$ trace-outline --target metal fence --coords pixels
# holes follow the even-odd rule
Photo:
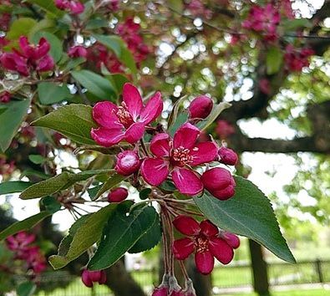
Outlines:
[[[280,262],[268,263],[268,270],[269,282],[271,286],[284,286],[317,283],[330,283],[330,261],[318,261],[302,261],[294,265]],[[64,272],[57,272],[44,275],[41,280],[42,286],[55,287],[50,291],[40,291],[36,296],[109,296],[113,294],[107,287],[96,285],[93,290],[85,287],[81,282],[80,278],[72,276]],[[216,266],[212,274],[213,285],[218,291],[229,288],[252,287],[252,272],[250,264],[232,264],[226,267],[220,266]],[[158,274],[157,270],[136,270],[131,272],[133,277],[148,293],[156,283]]]

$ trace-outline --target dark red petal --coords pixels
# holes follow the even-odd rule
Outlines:
[[[210,162],[216,159],[218,155],[218,148],[216,144],[212,142],[203,142],[194,147],[189,154],[194,157],[193,158],[192,166],[196,166],[201,164]]]
[[[143,161],[143,162],[141,166],[141,174],[145,181],[151,185],[156,186],[160,185],[167,177],[169,173],[169,163],[160,158],[148,158]]]
[[[134,121],[136,121],[141,112],[143,105],[141,96],[137,88],[133,85],[129,83],[126,83],[123,88],[123,100],[126,105],[128,110],[132,117]]]
[[[95,141],[97,143],[102,146],[107,147],[113,146],[114,145],[120,142],[124,138],[124,134],[122,130],[120,129],[109,129],[102,127],[96,129],[93,128],[91,131],[91,136]]]
[[[169,156],[170,152],[170,136],[166,133],[160,133],[153,137],[153,138],[150,144],[150,150],[155,156],[160,157]]]
[[[201,231],[205,236],[209,237],[217,235],[219,232],[218,228],[211,222],[208,220],[203,220],[200,225]]]
[[[195,263],[197,268],[199,272],[205,275],[206,275],[212,272],[214,265],[214,258],[209,250],[205,252],[196,252],[195,257]]]
[[[227,264],[231,262],[233,258],[234,254],[233,249],[222,239],[215,237],[216,238],[211,238],[209,242],[209,248],[213,256],[214,256],[218,259],[217,260],[224,264]]]
[[[111,102],[107,101],[101,101],[103,102],[98,102],[93,108],[92,113],[93,119],[100,125],[107,128],[113,128],[113,125],[118,126],[122,126],[119,122],[118,118],[116,115],[118,108],[116,105]]]
[[[186,123],[180,127],[176,132],[174,136],[173,142],[173,146],[174,148],[183,147],[189,149],[193,148],[195,145],[196,140],[200,133],[200,130],[196,127],[189,123]]]
[[[192,196],[197,194],[203,191],[203,184],[199,178],[199,175],[195,172],[191,170],[183,168],[176,168],[172,173],[172,178],[175,185],[180,192],[180,193]]]
[[[181,239],[175,240],[173,244],[173,253],[176,259],[180,260],[184,260],[185,259],[191,254],[194,252],[194,242],[189,238],[183,238]]]
[[[133,144],[140,140],[143,136],[145,129],[145,124],[141,122],[137,122],[133,124],[126,130],[125,135],[125,140],[130,143]]]
[[[140,117],[140,121],[144,122],[146,125],[155,120],[161,113],[163,109],[163,103],[160,92],[156,92],[156,94],[152,97],[150,99],[142,111]]]
[[[179,231],[183,234],[190,236],[194,236],[199,234],[201,230],[199,223],[193,218],[188,216],[180,215],[173,220],[173,224],[176,228]]]

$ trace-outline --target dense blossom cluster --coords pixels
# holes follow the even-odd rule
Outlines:
[[[15,259],[21,261],[25,263],[28,270],[32,271],[34,276],[39,274],[43,272],[47,267],[45,258],[38,246],[30,245],[35,241],[36,237],[32,234],[28,234],[27,232],[20,232],[15,235],[7,238],[6,241],[8,249],[15,253]]]
[[[55,0],[55,4],[57,8],[68,11],[69,13],[75,15],[83,13],[85,9],[84,4],[79,1],[75,0]]]
[[[304,67],[308,67],[310,63],[309,61],[310,55],[311,57],[314,53],[313,49],[307,48],[298,49],[293,46],[293,45],[290,44],[286,46],[285,50],[285,54],[284,56],[286,69],[292,72],[301,72]]]
[[[37,45],[30,44],[26,36],[21,36],[19,40],[19,50],[13,49],[12,48],[12,52],[7,53],[3,53],[0,57],[0,62],[3,67],[8,70],[17,72],[24,76],[30,76],[32,71],[43,72],[51,71],[54,67],[54,61],[49,53],[50,49],[50,44],[45,38],[41,38]]]

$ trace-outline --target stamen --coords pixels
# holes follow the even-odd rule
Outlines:
[[[183,166],[188,164],[192,162],[193,158],[190,154],[190,150],[181,146],[173,150],[172,155],[172,160],[177,163],[179,164],[177,165]]]

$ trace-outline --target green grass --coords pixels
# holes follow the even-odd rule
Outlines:
[[[277,292],[273,292],[272,291],[271,296],[329,296],[330,292],[329,290],[322,289],[319,289],[315,290],[294,290]],[[224,294],[221,296],[259,296],[255,293],[246,293],[244,294]]]

